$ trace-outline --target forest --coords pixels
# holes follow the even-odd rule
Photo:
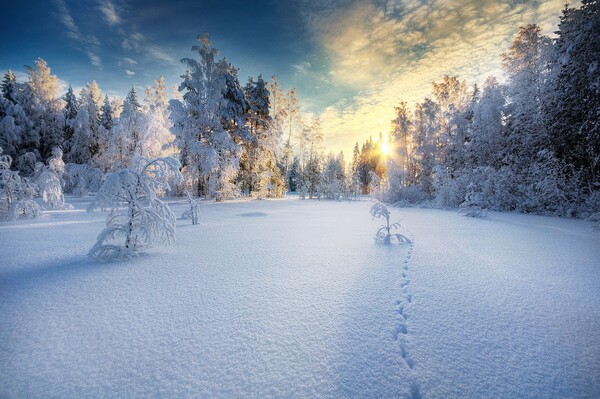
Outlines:
[[[449,75],[432,84],[432,96],[412,106],[406,102],[399,102],[388,132],[371,132],[375,138],[356,146],[347,162],[343,153],[325,153],[322,130],[318,116],[304,114],[295,89],[285,90],[274,76],[266,82],[262,76],[250,77],[245,85],[240,82],[237,69],[214,49],[207,34],[201,35],[192,50],[194,57],[181,60],[187,67],[177,91],[170,94],[162,77],[144,91],[143,101],[134,85],[125,99],[107,97],[94,80],[76,94],[70,86],[65,95],[59,98],[58,79],[41,57],[27,70],[28,82],[17,82],[11,70],[2,78],[0,104],[0,214],[9,218],[36,216],[40,210],[33,198],[40,197],[46,208],[65,207],[63,193],[82,195],[97,191],[107,173],[133,167],[136,159],[172,156],[179,161],[183,181],[173,185],[169,195],[190,194],[222,201],[240,196],[260,198],[281,197],[288,191],[298,192],[301,198],[348,199],[368,193],[388,203],[448,208],[476,206],[484,209],[600,219],[600,7],[597,1],[585,0],[578,9],[565,6],[555,35],[545,36],[538,25],[521,26],[502,58],[504,77],[488,77],[482,87]]]

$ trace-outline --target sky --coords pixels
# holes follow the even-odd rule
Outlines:
[[[177,87],[185,70],[181,58],[195,56],[190,50],[198,34],[209,32],[212,43],[239,71],[240,82],[244,85],[249,76],[262,75],[267,79],[275,75],[286,89],[296,87],[303,110],[307,115],[320,117],[327,149],[336,152],[343,150],[349,159],[355,142],[388,133],[396,104],[405,100],[411,105],[430,95],[432,82],[441,80],[444,75],[457,76],[471,84],[484,82],[487,76],[496,74],[502,81],[501,54],[508,48],[520,26],[536,22],[547,35],[556,31],[564,0],[371,0],[260,0],[256,1],[198,0],[80,0],[4,1],[4,17],[0,29],[0,73],[12,68],[18,79],[26,79],[24,66],[33,64],[38,57],[43,58],[60,79],[63,91],[70,83],[76,91],[94,79],[108,96],[124,96],[133,84],[144,89],[163,74],[169,87]]]

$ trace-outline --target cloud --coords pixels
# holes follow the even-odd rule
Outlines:
[[[114,4],[109,0],[98,0],[98,8],[104,17],[105,20],[110,27],[116,25],[121,24],[122,20],[117,11]]]
[[[311,68],[311,63],[306,61],[305,61],[298,64],[292,64],[292,68],[298,73],[303,73],[307,71]]]
[[[135,75],[135,72],[128,69],[125,69],[124,71],[129,77],[130,75],[130,77]]]
[[[320,115],[327,147],[350,152],[356,140],[362,142],[370,136],[376,137],[380,132],[387,133],[394,115],[394,107],[402,100],[414,103],[431,94],[431,82],[438,81],[445,75],[456,75],[470,83],[483,82],[489,74],[501,75],[501,55],[510,45],[519,27],[529,23],[538,23],[547,34],[555,30],[563,6],[562,2],[521,3],[490,0],[435,0],[423,1],[412,0],[408,1],[390,1],[384,4],[369,2],[343,3],[336,13],[321,9],[307,21],[328,59],[329,76],[335,90],[340,92],[349,87],[355,90],[356,95],[340,99],[327,107]]]
[[[138,64],[138,62],[130,58],[126,57],[125,57],[122,59],[124,63],[134,66]]]
[[[154,45],[149,45],[144,48],[150,57],[166,63],[175,65],[179,65],[175,59],[175,58],[168,54],[165,50],[158,46]]]
[[[102,69],[102,63],[100,58],[97,54],[100,44],[99,40],[93,35],[84,35],[76,23],[65,3],[63,0],[53,0],[57,10],[56,15],[58,19],[66,29],[65,35],[72,40],[78,50],[87,55],[92,65],[96,66],[98,69]]]
[[[92,65],[96,66],[98,69],[102,70],[102,61],[100,57],[98,55],[91,51],[87,51],[86,53]]]
[[[117,11],[114,4],[109,0],[98,0],[98,8],[102,14],[106,23],[110,26],[119,25],[122,21],[122,20]]]

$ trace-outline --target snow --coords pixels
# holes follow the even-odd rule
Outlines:
[[[288,397],[406,397],[411,398],[486,397],[552,397],[593,398],[600,390],[600,234],[585,221],[492,212],[485,218],[467,218],[454,211],[390,208],[392,219],[414,243],[382,247],[372,240],[380,222],[371,220],[369,201],[345,202],[286,200],[200,202],[200,223],[194,226],[186,219],[178,220],[177,240],[172,246],[150,248],[147,253],[128,262],[97,262],[84,256],[105,224],[105,212],[82,213],[91,199],[66,198],[76,209],[45,212],[41,219],[0,223],[0,397]],[[189,207],[184,198],[169,201],[176,216]]]

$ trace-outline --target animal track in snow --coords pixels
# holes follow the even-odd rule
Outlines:
[[[412,294],[409,293],[410,278],[409,277],[409,262],[411,258],[414,244],[414,238],[411,238],[407,254],[405,258],[402,262],[402,280],[400,284],[401,292],[401,298],[396,301],[397,308],[395,312],[400,315],[401,319],[396,327],[393,335],[395,340],[399,341],[400,347],[400,353],[408,367],[412,370],[414,367],[414,361],[409,354],[407,347],[407,338],[409,331],[407,323],[408,317],[406,310],[406,306],[412,304]],[[413,398],[419,398],[421,397],[419,385],[413,385],[410,397]],[[415,386],[417,387],[415,391]]]

